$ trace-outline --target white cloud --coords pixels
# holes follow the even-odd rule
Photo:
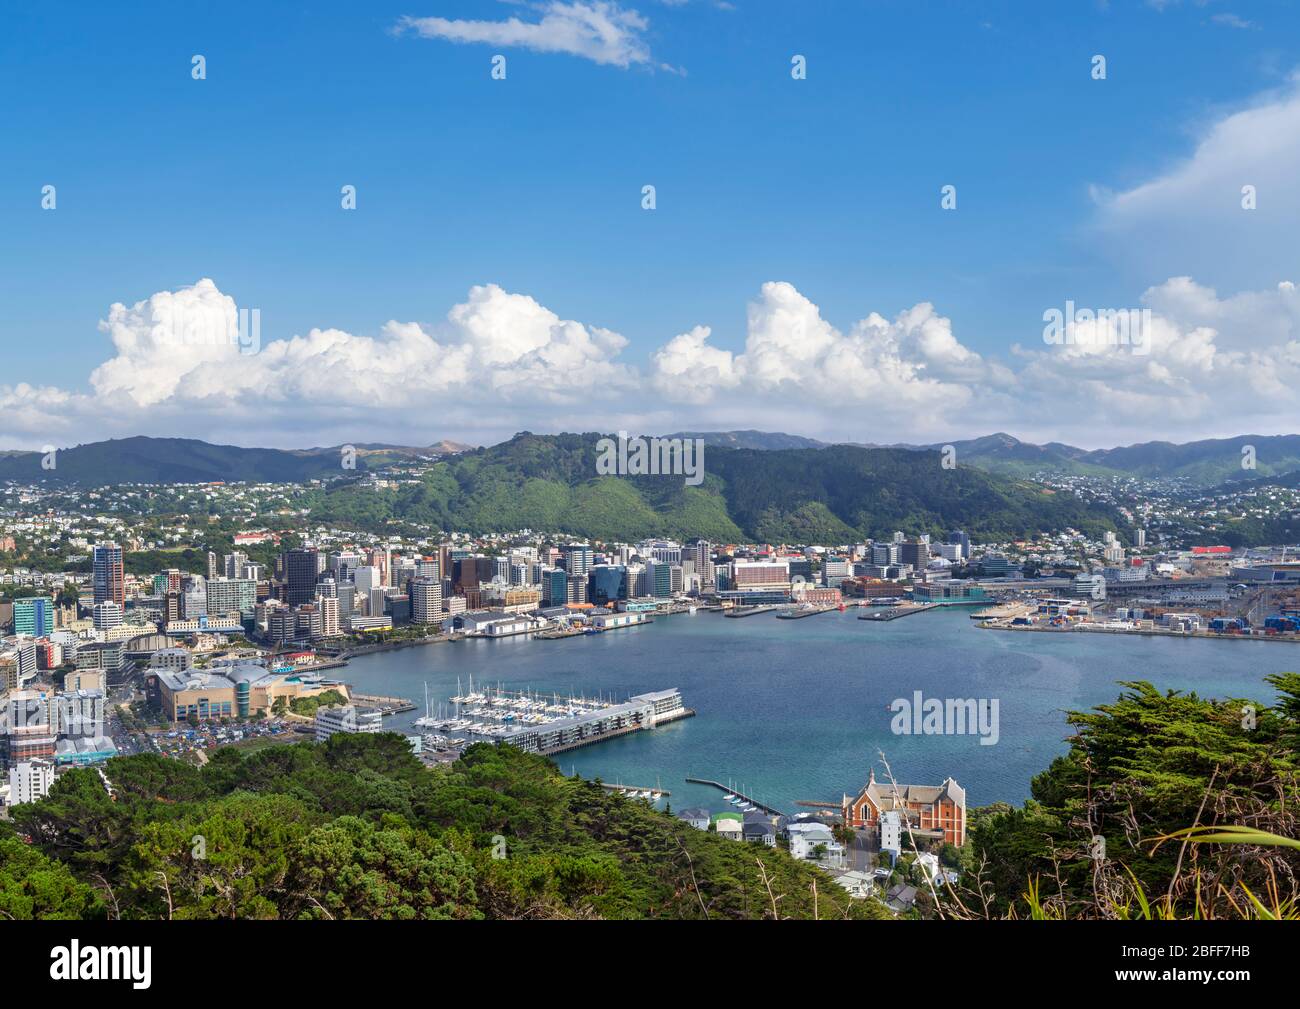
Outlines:
[[[727,399],[749,404],[758,415],[777,403],[804,402],[810,411],[854,409],[870,403],[876,420],[906,427],[915,422],[915,411],[967,405],[976,386],[985,386],[992,396],[1008,379],[1004,370],[989,364],[955,339],[949,320],[938,315],[928,302],[899,314],[892,322],[873,312],[844,334],[823,318],[818,307],[789,283],[764,283],[758,298],[749,304],[744,352],[735,355],[707,344],[711,330],[700,326],[673,339],[652,358],[652,384],[668,398],[696,404],[709,403],[717,391],[741,389],[746,395]]]
[[[1030,405],[1036,405],[1056,416],[1058,436],[1067,441],[1128,443],[1155,439],[1182,440],[1245,433],[1293,433],[1300,430],[1300,403],[1294,391],[1300,383],[1300,299],[1293,284],[1285,282],[1270,290],[1243,293],[1226,298],[1186,277],[1175,277],[1146,291],[1141,302],[1153,312],[1149,354],[1139,355],[1104,347],[1083,353],[1076,348],[1038,346],[1018,351],[1026,363],[1016,378]]]
[[[374,441],[425,443],[443,437],[489,443],[521,430],[626,430],[650,433],[691,428],[757,427],[837,440],[930,442],[1005,430],[1032,441],[1061,440],[1085,447],[1300,429],[1300,293],[1291,282],[1226,296],[1185,276],[1148,288],[1140,302],[1151,311],[1150,353],[1083,344],[1048,346],[1039,332],[1022,334],[1006,364],[975,352],[960,341],[951,321],[923,302],[889,317],[873,311],[842,330],[824,317],[819,306],[788,282],[764,283],[746,311],[743,344],[736,352],[720,345],[709,326],[698,325],[654,348],[643,371],[627,361],[627,340],[610,329],[561,317],[529,296],[488,284],[475,287],[436,324],[389,321],[373,337],[323,327],[262,343],[256,353],[241,353],[231,334],[240,309],[211,279],[110,309],[101,324],[113,355],[92,372],[87,393],[25,383],[0,386],[1,448],[64,445],[130,434],[179,435],[257,445],[302,446]]]
[[[536,6],[541,15],[537,21],[525,21],[513,16],[501,21],[451,19],[440,17],[403,17],[398,21],[399,30],[410,30],[423,37],[462,43],[490,44],[501,47],[520,47],[543,53],[564,53],[585,58],[597,63],[625,68],[651,62],[650,49],[643,36],[650,22],[635,10],[624,8],[611,0],[551,0]]]
[[[1300,224],[1300,190],[1294,183],[1300,172],[1300,75],[1293,75],[1283,88],[1256,97],[1247,107],[1215,116],[1200,130],[1192,153],[1149,180],[1117,193],[1093,186],[1098,208],[1097,226],[1107,253],[1131,266],[1140,283],[1147,284],[1158,278],[1189,273],[1223,286],[1246,287],[1266,278],[1275,283],[1277,263],[1292,261],[1295,231]],[[1255,210],[1243,207],[1244,187],[1252,187]]]
[[[1254,23],[1239,16],[1233,13],[1226,12],[1212,15],[1210,20],[1215,23],[1227,27],[1244,30],[1254,27]]]
[[[109,336],[116,354],[92,372],[89,395],[21,384],[0,387],[6,439],[29,446],[127,433],[177,433],[208,437],[221,430],[245,443],[303,443],[297,432],[310,431],[321,440],[373,440],[385,431],[401,433],[455,427],[467,433],[486,423],[495,434],[509,427],[516,417],[581,416],[582,411],[608,407],[635,386],[635,372],[616,360],[627,341],[612,330],[562,319],[527,296],[510,293],[493,284],[476,287],[435,326],[389,320],[374,337],[327,328],[264,343],[253,353],[243,353],[237,339],[237,308],[233,299],[206,278],[192,286],[154,295],[129,307],[114,303],[99,328]]]
[[[697,326],[691,330],[673,338],[653,356],[652,383],[659,392],[672,400],[699,404],[708,403],[719,391],[734,388],[740,381],[731,352],[707,345],[712,330],[706,326]]]

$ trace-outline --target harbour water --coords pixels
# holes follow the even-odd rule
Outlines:
[[[1031,778],[1067,749],[1065,713],[1115,699],[1121,680],[1145,679],[1159,686],[1212,697],[1275,700],[1263,676],[1295,668],[1300,651],[1266,642],[1187,640],[1090,634],[1018,634],[979,629],[963,609],[930,612],[891,622],[860,621],[853,609],[799,621],[778,620],[770,613],[732,621],[708,612],[659,618],[650,626],[553,641],[512,638],[431,645],[356,657],[340,675],[363,693],[410,697],[422,704],[425,681],[434,700],[445,701],[472,675],[476,684],[625,698],[632,694],[678,686],[698,716],[560,755],[561,769],[601,780],[669,789],[673,807],[727,808],[720,791],[684,782],[686,775],[742,783],[747,794],[792,813],[797,799],[835,801],[862,786],[872,765],[882,778],[881,750],[901,783],[937,783],[950,774],[965,787],[969,806],[1026,799]],[[917,690],[927,698],[997,699],[1000,737],[995,745],[981,745],[979,735],[894,735],[890,705],[896,698],[912,699]],[[409,732],[419,711],[385,718],[386,729]]]

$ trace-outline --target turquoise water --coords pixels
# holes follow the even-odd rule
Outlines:
[[[697,717],[558,756],[562,770],[610,781],[670,789],[672,806],[726,807],[718,790],[684,783],[685,775],[744,783],[748,794],[791,812],[799,799],[834,801],[862,786],[873,763],[882,778],[881,750],[901,783],[937,783],[950,774],[966,788],[969,806],[1026,799],[1031,778],[1067,749],[1064,713],[1115,699],[1119,680],[1138,679],[1205,696],[1274,700],[1264,675],[1300,667],[1300,646],[1262,642],[1167,639],[1103,634],[1010,633],[978,629],[963,610],[931,611],[886,623],[860,621],[852,610],[785,622],[767,614],[735,620],[704,612],[659,619],[649,626],[552,641],[523,638],[432,645],[357,657],[341,675],[362,692],[410,697],[422,705],[424,682],[437,702],[454,695],[458,677],[512,688],[625,696],[677,686]],[[976,735],[894,735],[889,704],[918,690],[926,697],[998,699],[1000,741],[985,747]],[[421,711],[384,720],[387,728],[403,732]]]

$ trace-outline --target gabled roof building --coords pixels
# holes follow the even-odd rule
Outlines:
[[[845,823],[856,828],[879,829],[881,814],[896,810],[904,816],[913,831],[960,846],[966,842],[966,797],[964,789],[950,776],[937,786],[882,783],[876,781],[873,768],[866,784],[856,797],[842,796],[842,815]]]

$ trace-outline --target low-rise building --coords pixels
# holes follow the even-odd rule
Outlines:
[[[844,856],[844,847],[835,838],[829,825],[820,822],[811,821],[789,823],[786,830],[791,855],[802,860],[821,860],[828,864],[841,864]]]
[[[354,705],[327,705],[317,709],[315,721],[315,737],[317,742],[322,742],[337,733],[378,733],[382,731],[382,716],[379,710],[360,708]]]
[[[41,759],[20,760],[12,764],[9,771],[9,804],[13,806],[36,801],[45,796],[54,782],[55,766],[52,761]]]
[[[271,671],[256,663],[240,661],[208,670],[191,669],[179,670],[150,669],[145,680],[147,694],[171,721],[181,721],[191,717],[199,719],[245,717],[270,711],[280,699],[289,704],[296,698],[316,696],[328,690],[348,693],[345,685],[293,670]]]

